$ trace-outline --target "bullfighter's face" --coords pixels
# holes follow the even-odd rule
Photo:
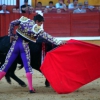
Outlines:
[[[36,21],[36,23],[39,27],[40,26],[43,24],[43,21],[39,22],[40,21]]]

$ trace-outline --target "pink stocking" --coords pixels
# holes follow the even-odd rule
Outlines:
[[[2,71],[1,73],[0,71],[0,81],[6,74],[6,72]]]

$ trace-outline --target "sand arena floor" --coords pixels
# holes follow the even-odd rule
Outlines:
[[[36,93],[32,94],[31,95],[28,91],[28,87],[22,87],[17,84],[19,83],[16,83],[12,78],[12,83],[11,85],[6,82],[5,78],[3,78],[0,82],[0,100],[100,100],[100,79],[98,79],[82,87],[76,91],[72,93],[68,94],[57,94],[51,87],[47,88],[45,87],[44,83],[45,79],[43,75],[37,71],[35,70],[34,69],[33,82],[34,88],[36,89]],[[27,81],[25,75],[24,69],[20,69],[22,70],[16,70],[16,75],[20,78],[27,84]]]

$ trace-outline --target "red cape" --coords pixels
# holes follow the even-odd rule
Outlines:
[[[100,46],[99,46],[92,44],[76,40],[69,40],[66,44],[58,47],[54,49],[47,53],[43,63],[40,68],[42,72],[47,79],[50,83],[50,84],[54,90],[58,93],[68,93],[72,92],[76,90],[82,86],[100,77]]]

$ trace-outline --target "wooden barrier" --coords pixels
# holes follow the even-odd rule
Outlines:
[[[59,14],[55,13],[52,13],[44,14],[45,21],[44,24],[44,30],[54,36],[60,37],[75,36],[100,36],[100,13],[98,12],[91,12],[93,13],[80,14],[64,13]],[[16,13],[13,13],[9,14],[0,14],[0,36],[3,36],[8,34],[8,30],[10,22],[21,17],[21,16],[25,16],[31,19],[33,19],[33,16],[36,14],[22,14]]]
[[[52,13],[54,14],[44,14],[45,22],[44,23],[44,27],[45,31],[50,33],[51,35],[56,36],[61,36],[59,37],[64,36],[70,36],[70,14],[56,14]]]
[[[99,32],[100,26],[99,28],[100,21],[98,20],[100,20],[99,16],[100,14],[98,13],[88,13],[90,14],[87,13],[85,14],[72,14],[72,27],[71,25],[72,29],[72,33],[71,36],[99,36],[100,34],[100,30]]]
[[[100,13],[98,12],[91,12],[93,13],[77,14],[68,13],[62,14],[44,14],[45,20],[44,27],[45,31],[46,31],[53,35],[54,36],[60,37],[71,36],[100,36]]]
[[[0,36],[3,36],[8,35],[8,30],[10,22],[14,20],[18,19],[22,16],[25,16],[31,19],[33,19],[33,16],[36,14],[21,14],[17,13],[19,14],[15,13],[10,13],[12,14],[0,14]],[[15,28],[16,30],[16,27]],[[15,33],[15,32],[14,31],[14,33]]]

